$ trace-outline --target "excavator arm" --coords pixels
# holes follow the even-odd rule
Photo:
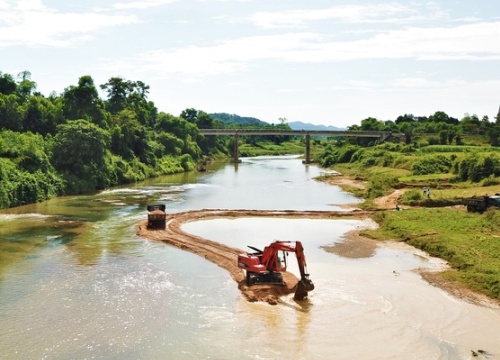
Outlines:
[[[267,283],[271,284],[282,283],[282,277],[281,272],[286,271],[286,261],[282,262],[279,256],[279,251],[288,252],[293,252],[296,256],[300,273],[300,278],[295,295],[295,299],[302,300],[307,297],[307,292],[314,290],[314,285],[309,278],[309,274],[306,271],[306,262],[303,248],[301,242],[297,241],[275,241],[268,246],[262,251],[253,247],[248,247],[257,252],[253,253],[242,254],[238,256],[238,266],[246,270],[247,274],[247,284],[251,285],[254,283]]]

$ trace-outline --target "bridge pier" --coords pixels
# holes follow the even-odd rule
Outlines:
[[[311,163],[310,148],[310,135],[308,132],[306,135],[306,143],[305,160],[302,162],[305,164],[309,164]]]
[[[237,133],[235,133],[234,143],[233,154],[233,163],[240,163],[241,161],[239,158],[239,134]]]

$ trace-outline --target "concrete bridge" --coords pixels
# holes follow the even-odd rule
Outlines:
[[[307,164],[311,163],[310,152],[310,140],[311,136],[347,137],[359,137],[376,138],[380,143],[391,137],[399,137],[400,139],[404,139],[404,134],[380,131],[369,131],[317,130],[263,130],[241,129],[199,129],[200,133],[206,136],[215,136],[220,135],[235,136],[234,145],[233,161],[236,163],[240,162],[239,157],[239,136],[243,135],[246,136],[257,135],[261,136],[280,135],[301,136],[305,136],[306,140],[306,150],[304,163]]]

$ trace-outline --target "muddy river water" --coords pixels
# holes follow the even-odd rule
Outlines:
[[[137,224],[147,217],[146,204],[163,203],[172,212],[209,208],[226,209],[246,209],[345,210],[344,205],[358,200],[334,187],[315,181],[321,170],[314,166],[304,166],[297,157],[260,157],[247,159],[237,165],[220,165],[205,173],[169,176],[130,186],[115,188],[89,196],[66,197],[0,212],[0,359],[500,359],[500,309],[472,304],[456,298],[424,281],[415,270],[423,267],[439,270],[446,264],[404,244],[381,244],[343,238],[346,231],[374,225],[364,220],[332,220],[249,218],[204,220],[184,224],[182,230],[244,250],[249,245],[261,248],[274,240],[301,240],[304,246],[308,269],[315,286],[307,302],[295,302],[291,296],[283,298],[276,307],[265,303],[248,303],[226,271],[198,256],[164,244],[135,236]],[[296,273],[292,257],[290,271]]]

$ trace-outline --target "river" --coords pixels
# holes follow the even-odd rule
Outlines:
[[[307,302],[294,302],[291,295],[276,306],[246,302],[226,271],[196,255],[136,236],[136,225],[147,218],[147,204],[165,204],[168,212],[204,209],[346,210],[343,205],[359,201],[336,187],[313,180],[322,170],[312,165],[304,165],[296,156],[247,158],[240,164],[222,164],[211,167],[208,172],[173,175],[103,191],[94,195],[65,197],[0,212],[0,359],[441,359],[500,358],[500,309],[472,304],[454,297],[424,281],[415,270],[422,267],[439,270],[445,263],[403,244],[379,245],[353,244],[365,249],[362,256],[350,257],[338,252],[327,252],[323,247],[346,243],[343,233],[372,224],[361,220],[325,220],[252,218],[206,220],[184,224],[185,231],[243,249],[248,245],[262,247],[277,239],[303,241],[310,275],[316,285]],[[471,349],[479,355],[473,358]]]

